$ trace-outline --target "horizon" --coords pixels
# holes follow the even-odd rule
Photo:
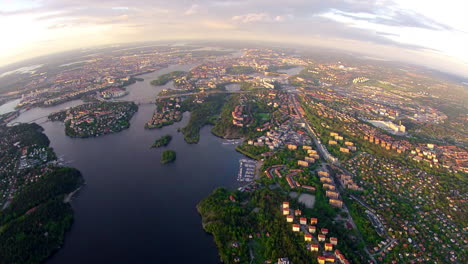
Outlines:
[[[0,44],[0,68],[39,57],[86,48],[144,42],[189,40],[198,41],[246,41],[279,42],[289,45],[320,47],[345,52],[360,53],[372,57],[418,65],[467,78],[468,74],[468,55],[463,44],[468,42],[468,23],[462,18],[465,4],[455,1],[445,1],[441,3],[427,3],[423,1],[338,1],[331,3],[323,3],[319,1],[267,2],[262,0],[252,1],[225,1],[221,0],[177,1],[172,3],[140,1],[134,3],[125,0],[96,2],[92,0],[81,1],[31,0],[15,1],[7,0],[0,4],[0,23],[13,25],[0,29],[1,35],[11,36]]]
[[[139,48],[155,46],[197,46],[197,45],[215,48],[216,44],[220,46],[217,48],[228,48],[222,46],[228,44],[242,46],[237,49],[242,49],[252,45],[257,45],[264,48],[295,49],[296,51],[304,53],[309,52],[313,53],[322,52],[320,55],[327,55],[350,56],[357,60],[366,61],[372,61],[380,63],[396,64],[403,66],[415,67],[420,70],[427,71],[445,76],[445,78],[455,79],[468,87],[468,74],[462,74],[412,62],[393,59],[375,55],[371,55],[361,51],[353,51],[337,49],[338,48],[314,46],[313,44],[306,45],[302,45],[294,43],[276,42],[270,41],[264,42],[218,39],[166,39],[168,40],[132,42],[128,42],[107,44],[79,48],[50,53],[29,58],[4,65],[0,65],[0,79],[9,75],[18,73],[15,71],[32,66],[43,66],[47,64],[46,60],[52,57],[64,61],[69,60],[61,57],[70,54],[75,55],[71,61],[88,55],[81,56],[77,53],[94,52],[101,50],[112,49],[118,50],[122,48],[130,47]]]

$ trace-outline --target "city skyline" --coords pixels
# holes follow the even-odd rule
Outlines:
[[[214,0],[165,2],[161,1],[78,1],[74,0],[62,1],[52,0],[36,1],[32,0],[0,2],[0,23],[12,26],[0,28],[0,32],[8,38],[0,44],[0,67],[37,56],[100,45],[149,41],[190,39],[199,40],[227,40],[270,41],[331,48],[346,51],[363,53],[371,57],[408,62],[468,77],[468,54],[462,46],[468,42],[468,24],[463,18],[464,3],[460,1],[445,1],[441,3],[429,3],[421,1],[332,1],[325,3],[318,1],[282,1],[272,2],[260,0],[254,1],[226,1]]]

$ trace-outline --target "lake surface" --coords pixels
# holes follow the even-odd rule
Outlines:
[[[156,106],[149,104],[142,104],[132,120],[130,128],[119,133],[95,138],[75,139],[65,136],[63,123],[46,121],[42,125],[57,155],[69,166],[79,169],[87,183],[72,201],[75,214],[75,221],[71,230],[67,233],[64,246],[45,263],[52,264],[75,263],[219,263],[219,258],[212,237],[204,232],[201,225],[201,219],[196,210],[196,204],[218,187],[222,186],[233,189],[239,186],[236,180],[239,162],[243,156],[234,150],[235,145],[225,144],[225,140],[213,136],[210,131],[211,127],[203,127],[199,144],[187,144],[183,139],[183,134],[177,132],[177,128],[182,127],[188,122],[189,114],[185,113],[182,122],[161,129],[151,130],[144,129],[144,123],[151,118]],[[188,70],[191,66],[181,66],[142,75],[145,80],[127,87],[130,94],[121,100],[131,100],[147,96],[155,96],[161,89],[170,88],[171,84],[160,87],[150,86],[149,82],[160,74],[174,70]],[[171,134],[173,138],[168,148],[177,151],[177,159],[173,164],[160,165],[161,152],[166,148],[149,149],[155,139],[166,134]],[[33,109],[22,114],[16,121],[24,122],[83,102],[75,101],[50,108]]]

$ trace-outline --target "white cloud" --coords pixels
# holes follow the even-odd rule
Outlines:
[[[199,5],[195,4],[194,3],[191,7],[184,12],[185,15],[192,15],[198,13],[199,9]]]
[[[249,23],[260,22],[271,21],[271,18],[269,14],[265,13],[247,13],[249,14],[234,16],[233,15],[232,20],[236,22],[243,23]]]

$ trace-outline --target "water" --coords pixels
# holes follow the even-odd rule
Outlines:
[[[16,100],[12,100],[2,105],[0,105],[0,115],[5,114],[11,112],[15,110],[15,108],[21,100],[22,99],[14,99]]]
[[[195,205],[215,188],[221,186],[232,188],[237,187],[236,174],[241,155],[234,151],[234,145],[223,145],[222,140],[211,135],[209,126],[202,129],[200,144],[190,145],[185,143],[181,134],[176,132],[177,128],[183,126],[189,120],[186,113],[182,122],[159,130],[146,130],[142,127],[154,110],[152,105],[141,106],[131,123],[131,127],[123,132],[98,138],[84,139],[72,139],[65,136],[62,123],[47,123],[43,125],[55,151],[66,160],[72,160],[70,166],[77,168],[82,172],[87,184],[72,202],[75,213],[75,221],[71,231],[67,234],[64,247],[46,263],[218,263],[217,251],[211,237],[202,230],[201,219],[196,210]],[[177,151],[177,158],[174,164],[160,165],[161,152],[165,149],[149,149],[154,139],[169,133],[174,136],[168,148]]]
[[[75,214],[75,220],[71,230],[66,234],[64,246],[45,263],[51,264],[68,263],[220,263],[212,237],[204,232],[201,225],[201,219],[196,210],[196,204],[210,193],[217,187],[222,186],[234,189],[240,185],[236,182],[239,160],[243,156],[234,150],[235,145],[222,143],[226,142],[210,134],[210,127],[204,127],[201,132],[200,143],[192,145],[184,142],[183,135],[177,132],[177,128],[182,127],[188,122],[189,113],[185,113],[182,122],[156,130],[144,130],[144,123],[151,118],[155,106],[150,104],[142,104],[132,120],[130,128],[119,133],[95,138],[75,139],[65,136],[63,124],[58,122],[46,122],[42,124],[57,155],[65,160],[68,166],[75,167],[81,171],[87,183],[72,201]],[[172,68],[144,75],[145,81],[136,83],[128,88],[130,95],[121,99],[138,98],[142,96],[153,96],[163,88],[151,86],[149,82],[161,72],[175,70]],[[168,147],[178,152],[175,163],[160,165],[161,153],[165,148],[151,150],[150,146],[155,139],[169,133],[174,137]],[[50,108],[33,109],[22,114],[16,121],[27,121],[81,102],[76,101]]]

